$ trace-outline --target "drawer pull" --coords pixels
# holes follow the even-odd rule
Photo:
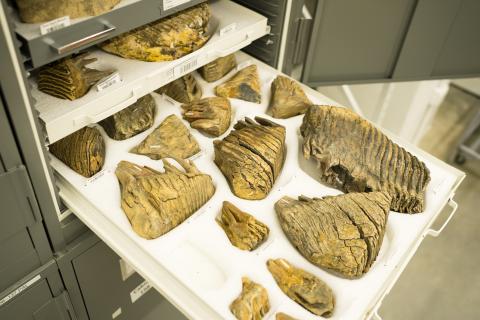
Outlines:
[[[86,36],[83,38],[74,41],[67,44],[58,44],[54,42],[50,45],[56,50],[58,54],[63,54],[76,49],[105,37],[111,33],[116,30],[116,27],[109,24],[110,23],[103,22],[106,29],[90,35]]]
[[[447,203],[451,208],[452,211],[450,213],[448,217],[440,229],[436,230],[432,229],[428,229],[426,234],[431,236],[434,237],[438,237],[443,230],[449,222],[457,210],[458,209],[458,205],[453,199],[449,199],[448,203]]]

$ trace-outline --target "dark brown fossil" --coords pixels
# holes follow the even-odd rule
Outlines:
[[[246,277],[242,277],[242,291],[239,297],[238,297],[231,303],[230,308],[231,311],[238,320],[261,320],[265,314],[267,314],[270,308],[268,294],[265,288]]]
[[[275,205],[276,212],[283,230],[290,241],[304,257],[317,266],[331,270],[347,278],[359,277],[368,271],[378,255],[384,236],[391,198],[388,193],[380,192],[371,192],[369,193],[352,193],[343,195],[312,199],[302,196],[298,200],[288,197],[281,198]]]
[[[239,71],[231,78],[224,83],[219,85],[215,87],[215,95],[228,98],[235,98],[251,102],[257,103],[261,103],[261,99],[260,84],[259,76],[256,65],[251,65],[244,68]]]
[[[332,315],[335,303],[334,295],[330,287],[324,282],[313,274],[294,266],[284,259],[271,259],[267,261],[268,269],[274,278],[280,288],[286,295],[304,308],[316,315],[327,317]]]
[[[152,126],[154,121],[156,105],[152,96],[149,94],[141,98],[136,102],[128,107],[103,120],[99,123],[105,130],[109,137],[115,140],[124,140],[134,136],[146,130]]]
[[[269,232],[268,226],[256,219],[251,215],[240,210],[231,203],[225,200],[223,203],[221,215],[217,219],[217,221],[224,231],[232,244],[242,250],[246,250],[251,251],[255,249],[263,243],[267,239]]]
[[[381,131],[365,120],[346,108],[327,106],[312,106],[305,114],[301,128],[301,133],[304,138],[303,147],[303,155],[308,159],[311,155],[318,161],[322,180],[346,192],[386,191],[392,195],[391,210],[406,213],[418,213],[424,211],[425,201],[425,191],[430,178],[429,170],[423,162],[390,140]]]
[[[270,111],[273,117],[278,118],[287,118],[305,113],[306,111],[312,104],[298,83],[292,79],[285,76],[278,75],[271,85],[271,90]]]
[[[173,114],[169,116],[151,133],[137,146],[133,148],[130,152],[145,155],[155,160],[168,157],[173,157],[185,159],[194,155],[200,151],[200,148],[195,138],[191,134],[188,129],[177,116]]]
[[[96,58],[86,59],[88,52],[74,57],[66,58],[43,67],[39,72],[38,77],[38,89],[41,91],[58,98],[72,100],[77,99],[83,96],[89,91],[91,87],[101,79],[113,73],[113,70],[99,71],[85,66],[96,61]]]
[[[89,16],[97,16],[110,10],[121,1],[119,0],[15,0],[18,6],[21,20],[26,23],[38,23],[45,22],[68,15],[71,19]]]
[[[115,54],[125,58],[151,62],[168,61],[177,59],[198,49],[204,45],[209,39],[208,26],[211,14],[207,3],[201,4],[127,32],[100,44],[100,47],[107,52]]]
[[[49,146],[49,151],[56,157],[63,162],[74,171],[85,177],[91,177],[102,169],[105,159],[105,144],[103,138],[98,129],[89,127],[85,127],[65,137]]]
[[[209,97],[182,105],[182,114],[184,119],[190,122],[191,127],[210,135],[217,137],[226,132],[230,125],[231,119],[231,106],[228,99],[221,97]]]
[[[202,94],[202,90],[200,86],[195,79],[191,74],[187,74],[187,75],[175,80],[164,86],[154,91],[160,94],[165,94],[177,101],[183,103],[188,103],[192,102],[201,98]]]
[[[280,312],[278,313],[276,313],[275,320],[299,320],[297,319],[292,317],[284,313]]]
[[[234,126],[234,130],[222,140],[214,140],[215,157],[214,161],[228,180],[232,192],[237,196],[244,199],[256,200],[265,198],[272,188],[275,181],[279,175],[283,166],[286,154],[285,137],[285,127],[263,118],[255,117],[256,122],[246,117],[244,121],[237,122]]]
[[[198,70],[204,79],[208,82],[213,82],[219,80],[234,68],[236,67],[236,59],[234,54],[231,54],[224,57],[221,57],[205,65]]]
[[[147,239],[154,239],[168,232],[180,224],[200,208],[213,196],[215,189],[211,177],[200,172],[190,160],[175,159],[186,171],[179,170],[167,161],[163,159],[164,173],[147,167],[142,167],[126,161],[121,161],[118,165],[115,173],[119,181],[121,189],[121,206],[129,220],[134,231],[140,236]]]

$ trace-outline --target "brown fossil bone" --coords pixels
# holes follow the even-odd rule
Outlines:
[[[96,16],[104,13],[110,10],[121,1],[119,0],[15,0],[19,10],[21,20],[26,23],[38,23],[45,22],[68,15],[71,19],[89,16]]]
[[[66,58],[43,67],[39,72],[38,77],[38,89],[43,92],[58,98],[72,100],[78,99],[83,96],[89,91],[91,87],[101,79],[113,73],[113,70],[101,71],[85,67],[90,64],[96,61],[96,58],[86,59],[88,52],[74,57]]]
[[[137,146],[133,148],[130,152],[145,155],[155,160],[168,157],[173,157],[185,159],[194,155],[200,151],[200,148],[195,138],[191,134],[188,129],[178,117],[173,114],[169,116],[151,133]]]
[[[216,81],[220,79],[232,70],[237,66],[236,59],[234,54],[231,54],[224,57],[217,58],[217,59],[205,65],[198,70],[202,77],[208,82],[212,82]]]
[[[56,157],[63,162],[74,171],[85,177],[91,177],[102,169],[105,159],[105,145],[104,140],[98,129],[89,127],[85,127],[65,137],[49,146],[49,151]]]
[[[228,99],[221,97],[210,97],[194,101],[190,103],[181,105],[183,118],[189,122],[190,122],[191,127],[210,135],[217,137],[226,132],[230,125],[231,119],[231,106]]]
[[[224,83],[219,85],[215,87],[215,95],[228,98],[235,98],[251,102],[257,103],[261,103],[260,81],[258,71],[256,65],[251,65],[244,68],[239,71],[231,78]]]
[[[290,298],[299,304],[304,308],[316,315],[327,317],[331,316],[333,312],[335,301],[333,293],[330,287],[324,282],[313,274],[294,266],[284,259],[269,259],[267,262],[267,267],[282,291]]]
[[[312,104],[298,83],[292,79],[285,76],[278,75],[271,85],[271,90],[270,111],[273,117],[278,118],[289,118],[306,112],[306,111]]]
[[[261,320],[265,314],[267,314],[270,308],[270,305],[267,291],[264,287],[252,281],[246,277],[242,277],[242,291],[239,297],[238,297],[231,303],[230,308],[231,311],[238,320]]]
[[[160,94],[165,94],[177,101],[183,103],[188,103],[192,102],[201,98],[202,94],[202,90],[200,86],[192,75],[193,74],[188,74],[175,80],[164,86],[154,91]]]
[[[121,192],[121,206],[129,220],[134,231],[140,236],[147,239],[154,239],[168,232],[180,224],[200,208],[213,196],[215,189],[211,177],[199,171],[192,162],[187,160],[175,159],[184,169],[183,171],[175,167],[166,160],[162,160],[164,165],[164,173],[147,167],[142,167],[126,161],[121,161],[118,165],[115,172],[120,184]]]
[[[134,136],[148,129],[153,125],[155,114],[156,104],[150,93],[139,99],[133,104],[126,108],[103,120],[99,123],[104,129],[109,136],[111,138],[115,140],[124,140]]]
[[[276,313],[275,320],[299,320],[297,319],[292,317],[284,313],[280,312],[278,313]]]
[[[388,193],[380,192],[371,192],[369,193],[352,193],[336,196],[312,199],[302,196],[297,200],[285,196],[275,203],[275,209],[282,229],[295,248],[308,260],[319,267],[328,269],[347,278],[353,278],[361,276],[369,270],[378,255],[383,239],[390,206],[391,198]]]
[[[286,154],[285,137],[286,132],[284,127],[266,119],[255,116],[255,121],[248,118],[242,121],[238,121],[234,126],[234,130],[222,140],[214,140],[214,146],[215,156],[214,161],[227,179],[233,193],[240,198],[252,200],[256,200],[265,198],[272,188],[275,181],[279,175],[283,166]]]
[[[150,62],[171,61],[177,59],[198,49],[204,45],[209,39],[208,26],[211,14],[207,3],[203,3],[175,14],[140,27],[120,35],[100,44],[101,49],[124,58],[133,59]]]
[[[377,128],[353,112],[345,108],[329,106],[311,106],[304,117],[301,127],[301,133],[304,139],[303,144],[303,153],[306,158],[312,157],[318,161],[322,180],[346,192],[386,191],[392,195],[391,210],[406,213],[418,213],[424,211],[425,201],[425,191],[430,178],[429,170],[423,162],[390,140]]]
[[[225,200],[223,203],[221,215],[217,218],[217,222],[222,228],[232,244],[242,250],[252,251],[258,247],[267,239],[269,232],[268,226],[256,219],[251,215],[240,210],[231,203]]]

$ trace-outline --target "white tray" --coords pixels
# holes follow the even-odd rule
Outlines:
[[[268,33],[267,18],[249,9],[228,0],[211,2],[212,20],[218,23],[218,29],[206,45],[194,52],[172,62],[144,62],[122,58],[96,49],[91,51],[90,57],[97,57],[98,61],[88,66],[99,70],[114,69],[118,71],[123,81],[99,92],[94,87],[83,97],[73,101],[56,98],[38,90],[35,79],[31,78],[32,94],[36,101],[35,106],[44,125],[48,138],[48,142],[52,143],[85,126],[99,121],[119,111],[135,102],[140,97],[220,57],[235,52]],[[230,32],[220,34],[220,30],[233,25]]]
[[[212,199],[184,223],[165,235],[155,240],[145,240],[134,233],[120,206],[120,190],[114,171],[119,160],[126,160],[158,169],[162,167],[161,162],[126,152],[133,146],[139,143],[169,114],[181,115],[179,105],[153,93],[159,110],[153,128],[133,138],[120,142],[112,141],[102,130],[107,146],[105,169],[90,179],[82,178],[53,157],[52,164],[57,173],[61,199],[76,215],[190,319],[235,319],[229,310],[229,305],[241,290],[241,276],[247,276],[267,288],[271,304],[271,310],[265,319],[273,319],[276,312],[284,312],[299,319],[319,319],[282,294],[265,265],[268,258],[285,258],[297,266],[312,272],[322,279],[333,289],[336,299],[336,305],[332,319],[358,319],[368,317],[375,312],[377,305],[395,281],[429,229],[431,224],[451,197],[464,175],[459,171],[408,144],[392,137],[396,141],[424,161],[430,170],[432,179],[427,189],[425,213],[413,215],[390,212],[385,237],[378,258],[368,273],[358,280],[348,280],[334,276],[311,264],[296,251],[286,238],[279,225],[273,208],[274,202],[286,194],[295,197],[302,194],[316,197],[341,193],[337,190],[326,187],[317,181],[313,161],[305,161],[300,153],[298,129],[302,120],[300,116],[285,120],[272,120],[287,127],[287,155],[284,167],[271,192],[266,199],[259,201],[242,200],[232,194],[224,177],[213,162],[213,140],[202,135],[197,130],[191,130],[203,150],[199,155],[192,158],[200,170],[211,175],[216,185],[216,191]],[[223,200],[229,200],[241,209],[250,213],[269,226],[271,232],[267,242],[253,252],[242,251],[232,246],[223,231],[213,219],[219,214]],[[262,85],[262,105],[231,99],[232,106],[235,113],[233,123],[246,116],[264,115],[270,98],[270,84],[279,72],[243,53],[237,53],[238,61],[250,61],[258,66]],[[306,93],[313,102],[320,104],[334,103],[317,92],[305,87]],[[213,87],[226,79],[209,85],[198,76],[205,97],[213,95]],[[313,177],[306,173],[313,172]]]

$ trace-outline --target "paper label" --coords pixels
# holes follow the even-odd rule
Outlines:
[[[121,272],[122,280],[124,281],[126,280],[132,275],[136,272],[134,268],[132,266],[122,259],[119,259],[120,268]]]
[[[40,33],[43,35],[61,29],[70,25],[70,20],[69,16],[65,16],[50,21],[42,24],[40,26]]]
[[[114,319],[118,317],[122,312],[121,308],[119,308],[113,313],[112,314],[112,319]]]
[[[170,104],[175,105],[176,105],[177,102],[172,98],[164,93],[163,92],[162,96],[164,100],[169,102]]]
[[[191,0],[163,0],[163,8],[164,10],[168,10],[172,8],[176,7],[182,4],[189,2]]]
[[[36,276],[25,283],[0,300],[0,306],[1,306],[9,301],[22,292],[30,286],[42,278],[40,277],[42,276],[38,275]]]
[[[130,293],[130,295],[132,303],[134,303],[142,296],[152,288],[152,286],[146,281],[144,281],[133,290]]]
[[[191,72],[189,71],[195,70],[198,64],[198,59],[196,58],[192,59],[191,59],[175,67],[174,68],[174,75],[175,77],[179,77],[185,74]]]
[[[236,28],[237,24],[234,22],[220,29],[219,34],[221,36],[222,36],[226,35],[236,30]]]
[[[96,88],[97,86],[97,91],[102,91],[108,88],[117,83],[119,83],[122,81],[119,73],[117,72],[116,72],[111,75],[97,83]]]

